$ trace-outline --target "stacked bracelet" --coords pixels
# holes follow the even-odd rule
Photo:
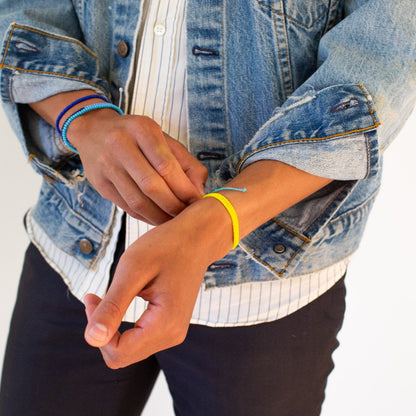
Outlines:
[[[213,193],[209,193],[203,196],[202,198],[210,197],[218,200],[225,208],[231,217],[233,233],[233,245],[232,249],[236,248],[239,243],[239,223],[237,214],[233,206],[229,200],[224,196],[214,191]],[[239,190],[245,193],[245,190],[235,189],[237,188],[231,188],[234,190]],[[224,189],[223,187],[219,189]]]
[[[58,116],[55,123],[56,129],[60,135],[62,134],[61,129],[60,131],[59,125],[63,116],[72,108],[78,104],[85,101],[92,99],[100,99],[108,103],[109,101],[104,97],[100,95],[98,95],[92,94],[94,95],[90,95],[82,97],[76,100],[65,107]]]
[[[120,115],[124,114],[122,110],[117,106],[110,103],[96,103],[84,107],[77,111],[68,118],[65,122],[63,126],[61,134],[64,144],[74,153],[78,154],[78,152],[72,145],[69,141],[66,135],[67,130],[72,121],[86,113],[91,111],[104,108],[108,108],[113,109],[119,113]]]

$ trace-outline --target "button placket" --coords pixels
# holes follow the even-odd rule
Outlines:
[[[166,29],[165,25],[161,23],[157,23],[154,27],[154,29],[153,30],[156,36],[162,36],[166,33]]]

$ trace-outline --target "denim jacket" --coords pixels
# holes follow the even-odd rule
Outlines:
[[[233,284],[246,281],[293,277],[322,269],[348,256],[357,248],[380,183],[382,153],[397,134],[411,111],[416,97],[416,19],[413,0],[187,0],[187,78],[190,150],[209,170],[208,190],[223,185],[250,164],[261,159],[278,160],[313,174],[334,179],[330,185],[270,220],[243,239],[238,247],[208,269],[205,280],[207,287]],[[0,0],[0,33],[4,38],[0,56],[1,96],[5,110],[31,164],[44,178],[38,201],[30,216],[58,249],[68,254],[87,271],[98,267],[110,240],[118,231],[121,210],[98,194],[83,175],[80,159],[68,150],[55,130],[31,110],[27,104],[61,92],[88,88],[106,96],[128,112],[136,61],[136,49],[142,2],[136,0]],[[83,250],[80,241],[89,241],[91,250]],[[43,245],[34,235],[37,246]]]

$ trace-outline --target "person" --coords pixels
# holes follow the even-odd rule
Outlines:
[[[298,0],[206,2],[202,4],[193,1],[53,2],[37,0],[29,6],[24,1],[0,1],[0,25],[4,38],[1,59],[1,93],[5,110],[33,168],[44,177],[38,202],[24,220],[32,242],[26,255],[4,363],[0,407],[0,415],[57,415],[134,415],[142,409],[160,369],[165,372],[177,415],[319,415],[343,316],[345,292],[344,277],[350,257],[357,248],[380,183],[382,155],[412,110],[416,96],[414,59],[416,19],[411,12],[411,0],[395,3],[384,0],[315,1]]]

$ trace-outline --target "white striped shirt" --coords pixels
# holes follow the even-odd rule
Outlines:
[[[147,115],[161,125],[163,131],[187,145],[186,57],[185,0],[161,0],[147,2],[147,15],[144,22],[138,55],[138,64],[132,110],[134,114]],[[344,275],[348,263],[347,259],[319,272],[289,279],[247,283],[206,290],[203,283],[201,287],[191,322],[212,326],[225,326],[248,325],[275,320],[285,316],[299,309],[318,297],[336,283]],[[146,232],[151,227],[128,216],[126,242],[128,246]],[[146,309],[146,303],[138,297],[130,307],[128,314],[137,317]]]
[[[151,1],[148,5],[148,13],[142,33],[139,51],[137,76],[133,101],[134,113],[148,115],[161,125],[163,130],[186,145],[187,138],[186,72],[185,61],[185,0],[167,1],[169,0]],[[308,304],[330,288],[343,276],[349,262],[348,258],[319,272],[289,279],[280,279],[264,282],[251,282],[206,290],[202,283],[195,307],[191,322],[211,326],[240,326],[272,321],[283,317]],[[30,239],[38,248],[51,267],[60,274],[73,295],[82,301],[87,292],[103,297],[108,286],[109,274],[118,238],[118,234],[108,235],[109,241],[102,259],[95,267],[88,269],[76,259],[58,248],[50,239],[48,235],[36,222],[30,210],[27,216],[27,229]],[[147,231],[149,225],[129,218],[126,239],[128,244]],[[124,321],[135,322],[146,308],[146,303],[140,298],[136,297],[126,312]],[[123,213],[120,208],[115,207],[112,230],[120,229]]]
[[[142,33],[141,45],[139,49],[137,78],[133,102],[135,114],[147,114],[161,125],[164,131],[185,144],[187,143],[187,121],[185,47],[185,0],[170,1],[169,0],[151,1],[148,5],[148,13]],[[315,299],[336,283],[346,271],[349,259],[346,259],[328,268],[315,273],[289,279],[247,283],[206,290],[202,284],[195,306],[191,322],[211,326],[229,326],[248,325],[276,320],[297,310]],[[91,269],[87,269],[74,257],[59,249],[50,239],[48,235],[36,222],[30,210],[27,217],[27,229],[29,236],[50,265],[60,274],[73,295],[82,301],[86,293],[94,293],[103,298],[108,285],[109,274],[118,238],[118,234],[108,235],[109,242],[101,261]],[[136,321],[146,307],[146,303],[136,296],[123,319],[132,322]],[[128,218],[127,242],[130,243],[147,230],[148,225]],[[112,230],[120,229],[123,213],[120,208],[115,207]]]

